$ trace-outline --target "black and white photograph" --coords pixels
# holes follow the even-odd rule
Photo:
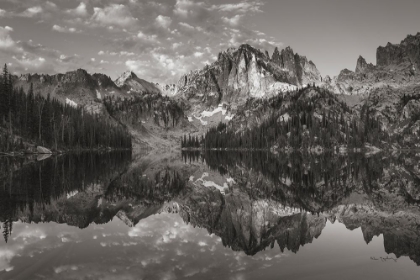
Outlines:
[[[420,280],[420,0],[0,0],[0,233],[0,280],[323,280]]]

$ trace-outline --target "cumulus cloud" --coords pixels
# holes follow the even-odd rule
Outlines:
[[[159,15],[156,19],[156,24],[157,22],[158,26],[165,28],[169,28],[170,24],[171,26],[172,20],[170,17]]]
[[[73,61],[77,59],[78,57],[78,55],[67,56],[63,54],[61,54],[58,60],[59,62],[68,63]]]
[[[47,63],[46,59],[42,57],[33,57],[25,54],[19,57],[15,56],[12,57],[18,65],[24,69],[24,71],[29,72],[36,72],[42,69],[43,71],[48,69],[48,70],[52,71],[53,70],[53,66],[51,64]]]
[[[250,2],[244,2],[233,4],[229,4],[213,5],[211,9],[218,11],[225,12],[243,13],[256,12],[262,12],[262,9],[263,3],[259,1],[254,1]]]
[[[21,16],[26,17],[33,17],[38,15],[42,13],[43,11],[42,7],[40,6],[35,6],[27,9],[23,12],[22,11]]]
[[[130,9],[126,6],[122,4],[112,4],[104,8],[94,7],[94,13],[92,19],[103,26],[114,25],[122,27],[127,27],[138,24],[138,19],[131,14]]]
[[[153,34],[154,35],[147,35],[145,34],[141,31],[139,31],[138,35],[137,33],[137,38],[141,39],[142,40],[154,42],[157,42],[157,35]]]
[[[79,33],[82,31],[75,29],[77,28],[71,27],[69,28],[65,26],[66,27],[62,27],[58,25],[53,25],[52,29],[55,31],[57,31],[63,33]]]
[[[5,27],[1,27],[0,25],[0,50],[9,50],[15,46],[15,41],[11,38],[10,33],[13,29],[7,26]]]
[[[189,24],[184,22],[180,22],[179,25],[186,28],[190,30],[194,30],[195,28]]]
[[[243,15],[236,15],[230,18],[224,17],[223,16],[223,21],[224,21],[232,26],[236,26],[239,25],[240,22],[243,17]]]
[[[86,5],[84,2],[81,2],[76,8],[67,10],[67,13],[73,16],[79,17],[83,17],[88,16],[88,13]]]
[[[6,11],[2,9],[0,9],[0,17],[5,17],[6,15]]]

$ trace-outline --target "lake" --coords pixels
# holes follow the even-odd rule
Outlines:
[[[276,155],[266,152],[201,151],[187,152],[178,152],[132,156],[131,152],[85,153],[46,158],[0,157],[0,220],[3,237],[0,241],[0,279],[382,279],[417,279],[420,271],[420,154],[412,153],[379,154],[366,156],[359,154],[284,154]]]

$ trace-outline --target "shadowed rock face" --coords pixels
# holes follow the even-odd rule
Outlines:
[[[420,32],[415,35],[410,35],[406,38],[399,44],[393,44],[389,43],[384,47],[379,47],[376,54],[378,66],[385,66],[396,65],[404,63],[409,63],[413,65],[416,69],[420,69]]]
[[[290,48],[283,50],[281,55],[275,52],[272,59],[266,54],[248,45],[242,45],[237,49],[230,49],[224,52],[220,53],[216,62],[199,71],[195,71],[181,77],[177,85],[178,91],[184,98],[193,102],[203,102],[209,105],[215,105],[223,101],[242,101],[249,97],[261,97],[273,95],[285,91],[292,90],[309,82],[315,82],[320,80],[319,73],[315,66],[312,62],[308,62],[306,58],[295,55]]]
[[[368,64],[365,59],[361,56],[359,56],[356,67],[355,72],[358,73],[371,70],[374,68],[373,64],[370,63]]]
[[[275,201],[264,199],[258,200],[254,200],[246,194],[241,192],[236,192],[223,196],[215,190],[192,187],[191,191],[192,195],[182,202],[180,208],[180,214],[186,222],[192,225],[207,229],[209,233],[213,233],[220,237],[224,245],[231,248],[236,251],[242,251],[249,255],[253,255],[261,251],[277,242],[281,250],[287,249],[293,252],[297,252],[301,246],[311,242],[320,235],[322,230],[326,224],[326,218],[321,216],[316,216],[302,212],[298,209],[287,207]]]
[[[345,69],[341,71],[339,75],[330,81],[324,79],[324,86],[337,93],[348,94],[368,95],[371,91],[388,87],[397,88],[405,87],[419,83],[420,79],[419,71],[420,67],[420,32],[415,35],[410,35],[399,44],[393,44],[389,43],[384,47],[378,47],[376,55],[377,60],[376,65],[366,62],[364,58],[360,56],[357,61],[355,72]]]
[[[279,52],[278,48],[275,49],[272,57],[272,61],[282,68],[288,71],[292,79],[292,83],[300,86],[315,82],[317,83],[322,80],[320,73],[313,62],[308,60],[305,56],[301,56],[297,53],[295,54],[291,48],[287,47]]]

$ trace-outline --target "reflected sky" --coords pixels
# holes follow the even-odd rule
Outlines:
[[[376,279],[411,279],[418,271],[418,267],[407,257],[396,258],[395,254],[387,254],[384,249],[382,236],[376,237],[366,246],[360,229],[349,230],[339,222],[332,223],[328,221],[322,235],[312,243],[304,245],[297,255],[286,250],[283,254],[278,246],[261,252],[253,256],[248,256],[242,252],[236,252],[223,246],[221,238],[202,229],[185,224],[178,215],[164,213],[150,216],[131,229],[117,218],[104,225],[91,225],[84,230],[54,223],[34,224],[15,223],[12,237],[7,244],[2,243],[0,247],[0,279],[229,279],[278,279],[283,276],[292,279]]]

